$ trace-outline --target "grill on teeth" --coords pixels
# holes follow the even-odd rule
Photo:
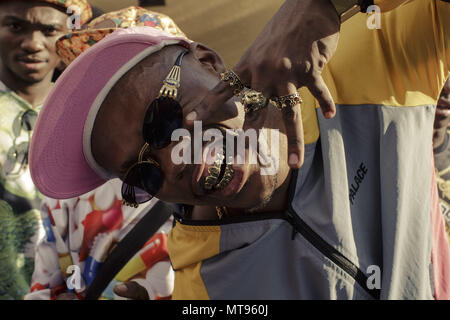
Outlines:
[[[229,164],[226,165],[224,174],[221,180],[218,181],[220,173],[221,166],[225,158],[223,154],[217,153],[215,156],[215,160],[213,165],[208,168],[208,175],[205,179],[204,188],[207,190],[212,190],[214,187],[219,190],[226,186],[232,179],[234,174],[234,170],[233,170],[231,165]]]
[[[234,171],[231,165],[229,164],[226,165],[226,166],[224,175],[220,182],[217,184],[216,189],[220,190],[224,188],[232,179],[234,175]]]
[[[215,156],[215,160],[212,166],[208,168],[208,175],[205,179],[205,183],[204,185],[205,189],[210,190],[211,190],[216,183],[219,177],[220,171],[220,167],[224,158],[225,157],[221,154],[217,153]]]

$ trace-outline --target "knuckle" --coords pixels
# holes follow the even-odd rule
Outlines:
[[[314,94],[315,94],[317,99],[321,99],[324,93],[324,90],[320,87],[314,87]]]
[[[313,71],[313,65],[312,61],[308,60],[304,60],[300,65],[300,68],[299,68],[302,73],[306,75],[312,75]]]
[[[284,121],[287,123],[295,123],[298,118],[299,111],[297,107],[291,108],[288,107],[284,109],[282,113]]]
[[[297,137],[290,137],[288,140],[288,146],[291,151],[301,151],[301,148],[303,141]]]
[[[210,110],[208,106],[210,104],[208,103],[203,102],[197,106],[196,111],[197,112],[199,117],[203,117],[208,115]]]
[[[280,65],[279,66],[280,71],[290,71],[292,68],[293,63],[291,59],[287,57],[283,57],[280,61]]]

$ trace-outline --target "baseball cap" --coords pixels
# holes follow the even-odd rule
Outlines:
[[[143,59],[169,45],[179,45],[189,48],[190,41],[182,37],[177,37],[159,29],[147,26],[139,26],[115,31],[102,40],[86,50],[73,61],[58,79],[46,100],[38,118],[34,131],[30,149],[29,162],[32,179],[36,186],[43,194],[52,198],[63,199],[79,196],[96,188],[114,177],[96,163],[91,151],[91,134],[97,114],[105,98],[118,80]]]

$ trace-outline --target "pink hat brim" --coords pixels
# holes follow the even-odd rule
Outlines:
[[[166,42],[173,44],[174,40],[186,46],[188,42],[184,39],[174,37],[167,33],[150,27],[137,27],[115,32],[89,49],[77,58],[63,73],[55,84],[41,111],[33,134],[29,158],[31,175],[34,183],[41,193],[49,197],[57,199],[65,199],[75,197],[90,191],[105,183],[106,179],[92,169],[83,152],[83,131],[89,113],[95,100],[114,75],[128,62],[140,53],[152,46],[158,47]]]

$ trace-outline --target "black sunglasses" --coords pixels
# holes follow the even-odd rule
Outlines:
[[[180,78],[182,57],[190,51],[185,50],[179,54],[171,70],[165,79],[157,97],[149,106],[144,117],[143,130],[143,136],[145,143],[139,154],[138,161],[128,169],[122,184],[122,192],[123,204],[136,207],[140,204],[150,200],[160,189],[162,181],[162,175],[159,164],[149,157],[144,158],[145,153],[150,149],[156,150],[166,148],[171,142],[171,137],[174,130],[182,127],[183,115],[181,106],[177,100],[178,92],[180,85]]]

